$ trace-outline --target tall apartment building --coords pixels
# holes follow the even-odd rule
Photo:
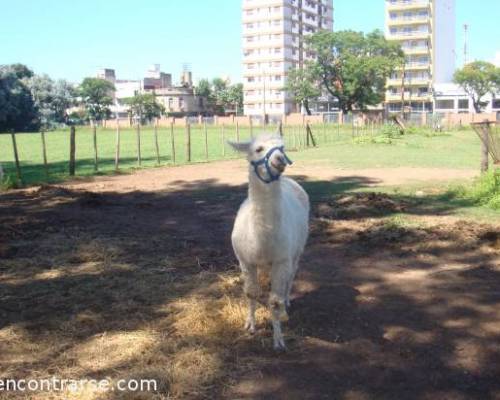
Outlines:
[[[396,112],[401,110],[402,102],[413,111],[431,111],[433,102],[433,88],[435,84],[451,82],[455,67],[455,0],[386,0],[386,25],[385,34],[387,39],[396,41],[401,44],[406,56],[405,67],[396,70],[387,82],[386,105],[388,111]]]
[[[297,107],[291,98],[283,90],[289,69],[302,67],[305,61],[313,58],[312,54],[305,49],[304,37],[321,29],[332,30],[333,26],[333,11],[332,0],[242,0],[242,20],[244,99],[244,115],[267,117],[278,116],[296,111]]]

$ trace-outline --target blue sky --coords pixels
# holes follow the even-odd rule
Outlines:
[[[164,71],[173,73],[174,80],[178,79],[183,63],[190,63],[195,80],[201,77],[230,76],[233,81],[240,80],[240,20],[240,0],[200,0],[190,1],[168,0],[144,0],[140,2],[129,0],[37,0],[3,1],[0,29],[0,64],[18,62],[25,63],[38,73],[47,73],[56,78],[64,78],[76,82],[87,76],[93,76],[98,67],[116,68],[118,78],[139,78],[151,63],[160,63]],[[500,18],[500,0],[456,0],[457,16],[457,50],[462,47],[461,27],[466,21],[470,26],[469,41],[470,59],[485,59],[491,61],[500,55],[500,42],[498,38],[498,22]],[[368,31],[378,28],[383,30],[384,18],[384,0],[334,0],[334,30],[349,29]],[[463,61],[459,53],[457,66]]]

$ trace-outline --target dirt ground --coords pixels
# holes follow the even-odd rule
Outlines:
[[[500,399],[500,226],[450,217],[451,209],[436,208],[423,201],[376,193],[376,185],[392,185],[421,180],[446,180],[471,176],[470,171],[419,169],[329,170],[319,167],[293,169],[313,196],[311,236],[294,289],[289,321],[285,327],[288,351],[279,355],[272,351],[272,337],[267,312],[261,308],[258,312],[258,330],[254,336],[243,332],[245,305],[235,259],[230,248],[230,231],[237,208],[245,196],[245,168],[242,160],[144,171],[138,173],[0,194],[0,377],[31,378],[62,377],[72,379],[155,378],[159,384],[156,392],[0,393],[0,399],[343,399],[347,400],[386,399],[432,400]],[[373,187],[367,193],[352,193],[352,188]]]

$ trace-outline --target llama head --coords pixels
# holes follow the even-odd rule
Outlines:
[[[285,153],[283,140],[279,135],[264,134],[246,142],[228,142],[236,150],[245,153],[250,164],[250,169],[257,177],[261,181],[265,183],[270,183],[277,180],[284,171],[287,165],[292,163]]]

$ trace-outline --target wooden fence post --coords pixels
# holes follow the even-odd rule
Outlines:
[[[191,136],[190,125],[188,122],[186,125],[186,156],[187,162],[191,162]]]
[[[278,131],[280,136],[283,137],[283,131],[282,122],[280,121],[278,125]]]
[[[225,130],[224,132],[225,127],[223,123],[221,128],[222,140],[222,155],[224,158],[225,154]]]
[[[47,159],[46,144],[45,137],[45,133],[42,129],[41,134],[42,150],[44,166],[46,178],[50,177],[49,176],[49,172]]]
[[[92,124],[93,136],[94,156],[94,167],[95,171],[98,171],[98,158],[97,139],[97,129],[95,121],[93,121]]]
[[[316,147],[316,142],[313,135],[312,131],[308,123],[306,125],[306,133],[308,141],[309,141],[309,136],[313,145],[313,147]]]
[[[254,135],[253,134],[253,122],[251,118],[249,117],[250,132],[250,136],[252,139]]]
[[[484,173],[488,171],[489,167],[489,138],[488,134],[489,128],[489,123],[488,121],[484,121],[483,125],[481,127],[482,138],[481,143],[481,173]]]
[[[309,147],[310,146],[309,137],[308,124],[305,125],[307,126],[303,126],[303,129],[305,129],[306,143],[306,147]]]
[[[115,158],[115,170],[117,171],[119,170],[120,150],[120,133],[121,135],[119,121],[117,118],[116,135],[116,139]]]
[[[140,130],[140,125],[139,121],[136,125],[136,131],[137,149],[137,161],[139,166],[141,166],[141,140],[140,135],[141,137]]]
[[[20,183],[22,183],[22,179],[20,166],[18,152],[16,139],[14,130],[13,132],[12,130],[11,134],[13,146],[14,155],[15,161],[17,178]]]
[[[154,127],[154,132],[155,148],[157,160],[158,165],[160,165],[160,155],[159,151],[158,134],[158,120],[156,119]]]
[[[237,142],[240,142],[240,137],[239,124],[237,120],[236,123],[236,138]]]
[[[209,157],[208,154],[208,138],[207,125],[205,120],[204,125],[204,129],[205,147],[205,157],[207,161]]]
[[[70,176],[74,176],[75,175],[76,163],[76,129],[74,125],[70,125],[70,153],[69,168],[69,172]]]
[[[170,124],[170,131],[171,147],[172,161],[174,165],[176,162],[175,140],[174,127],[174,125],[172,121]]]

